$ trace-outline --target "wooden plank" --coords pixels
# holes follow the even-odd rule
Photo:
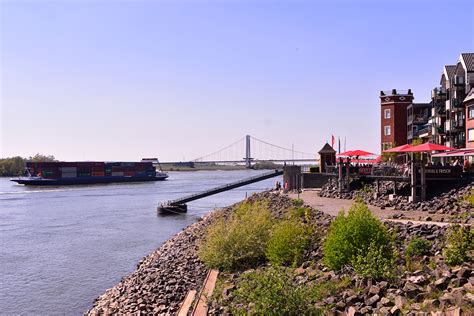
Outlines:
[[[199,299],[192,314],[194,316],[206,316],[208,311],[207,298],[212,296],[216,284],[218,273],[220,273],[216,270],[211,270],[208,274],[205,281],[204,285],[201,291]]]
[[[187,316],[193,302],[195,298],[197,292],[196,290],[192,290],[188,292],[177,314],[179,316]]]

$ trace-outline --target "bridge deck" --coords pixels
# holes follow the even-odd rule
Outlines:
[[[180,205],[199,199],[233,189],[253,183],[257,182],[278,176],[283,175],[283,170],[274,170],[274,171],[266,173],[256,176],[237,181],[229,184],[217,187],[198,193],[187,196],[173,200],[167,202],[166,205],[173,206]]]

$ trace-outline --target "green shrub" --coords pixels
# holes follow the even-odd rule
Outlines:
[[[431,247],[431,243],[427,240],[419,237],[414,237],[410,242],[407,247],[406,250],[406,255],[410,257],[417,257],[425,255],[429,255]]]
[[[293,205],[297,207],[300,207],[304,205],[304,200],[303,200],[299,198],[296,198],[292,200]]]
[[[394,277],[396,269],[395,266],[395,255],[388,255],[391,251],[393,254],[393,250],[387,249],[387,245],[380,245],[373,241],[370,244],[366,251],[359,251],[353,262],[353,266],[356,273],[361,276],[376,279],[390,279]]]
[[[309,244],[311,236],[311,229],[306,225],[300,221],[296,220],[281,220],[274,228],[267,246],[266,255],[267,259],[273,264],[278,265],[286,265],[297,266],[302,262],[303,255]]]
[[[234,298],[231,309],[233,314],[244,315],[317,315],[321,313],[314,306],[313,294],[311,296],[311,287],[304,284],[296,285],[293,279],[293,273],[291,269],[280,267],[271,267],[264,270],[257,270],[243,275],[237,284],[237,289],[233,292]]]
[[[331,224],[323,249],[324,258],[323,259],[325,264],[332,269],[337,270],[341,269],[345,265],[354,265],[357,259],[357,264],[361,267],[360,272],[364,262],[370,262],[373,260],[369,256],[377,257],[380,251],[384,257],[390,260],[394,257],[394,253],[390,236],[386,228],[381,221],[373,216],[365,203],[357,202],[350,207],[347,217],[342,210]]]
[[[418,270],[421,266],[418,260],[421,256],[425,255],[429,255],[431,247],[431,243],[427,240],[419,237],[414,237],[410,242],[407,247],[405,253],[405,260],[407,269],[410,271]],[[415,259],[415,261],[412,260]]]
[[[474,249],[474,232],[471,227],[455,225],[449,227],[446,233],[445,248],[444,246],[443,255],[446,262],[450,265],[457,265],[467,261],[473,261],[472,252]]]
[[[208,267],[223,270],[231,270],[254,267],[265,260],[265,252],[273,224],[272,215],[266,204],[259,202],[246,202],[239,205],[227,221],[222,218],[208,228],[207,233],[199,248],[199,257]]]
[[[471,193],[466,195],[462,198],[462,200],[469,204],[472,207],[474,207],[474,190],[471,190]]]

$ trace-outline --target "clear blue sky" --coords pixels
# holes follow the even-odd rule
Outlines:
[[[347,149],[362,149],[378,152],[380,140],[379,91],[394,88],[414,90],[416,102],[429,101],[430,90],[437,85],[444,65],[457,62],[460,52],[474,52],[474,1],[283,1],[30,1],[1,1],[1,139],[0,156],[51,154],[62,160],[138,160],[144,156],[158,157],[162,160],[191,159],[211,152],[249,134],[270,142],[308,152],[316,152],[333,135],[347,138]]]

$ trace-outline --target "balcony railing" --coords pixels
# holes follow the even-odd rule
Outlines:
[[[453,124],[453,128],[456,129],[464,129],[464,121],[460,120],[461,121],[454,121]]]
[[[436,113],[440,116],[445,116],[446,114],[446,109],[444,107],[440,107],[436,109]]]
[[[453,108],[459,109],[463,108],[463,105],[461,100],[457,99],[453,99],[451,103]]]
[[[413,120],[413,124],[426,124],[428,122],[429,118],[430,117],[426,116],[414,115]]]
[[[446,89],[441,87],[437,87],[432,90],[432,94],[431,95],[432,99],[439,100],[446,100],[447,96],[447,94]]]
[[[423,128],[419,130],[418,129],[418,134],[419,136],[423,136],[425,134],[429,135],[429,134],[431,130],[431,126],[430,126]]]

